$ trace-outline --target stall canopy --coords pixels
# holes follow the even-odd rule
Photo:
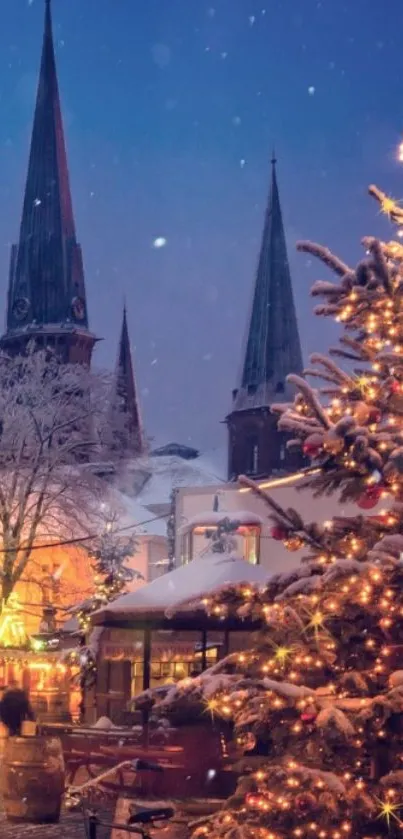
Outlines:
[[[260,566],[252,565],[234,554],[210,553],[196,559],[186,565],[181,566],[133,592],[123,595],[93,615],[92,624],[104,628],[120,628],[141,630],[143,634],[142,648],[143,652],[143,690],[150,688],[150,679],[152,652],[152,634],[156,631],[200,632],[201,669],[205,670],[207,666],[207,652],[209,645],[209,632],[218,630],[222,636],[222,654],[227,654],[230,647],[230,633],[250,631],[257,626],[253,619],[235,618],[218,618],[207,613],[201,602],[204,597],[228,585],[241,584],[264,585],[270,575]]]
[[[133,592],[123,595],[98,612],[94,617],[94,624],[118,623],[123,619],[129,620],[143,616],[161,618],[171,614],[185,602],[199,600],[226,585],[245,583],[263,585],[268,581],[269,573],[260,566],[251,564],[233,554],[212,553],[196,559],[186,565],[181,566]]]

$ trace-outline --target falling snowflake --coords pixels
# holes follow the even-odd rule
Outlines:
[[[166,238],[161,236],[162,237],[156,237],[153,242],[153,247],[156,249],[160,249],[167,245],[167,240]]]
[[[252,27],[254,25],[256,18],[254,15],[251,15],[249,18],[249,23]]]
[[[241,159],[240,162],[240,167],[243,168],[244,168],[245,164],[246,164],[246,160],[245,159]]]
[[[241,119],[239,116],[235,116],[234,118],[233,116],[232,122],[234,126],[239,126],[241,123]]]
[[[308,89],[308,92],[310,96],[313,96],[315,94],[316,88],[314,86],[310,86]]]
[[[34,201],[34,206],[36,207],[40,206],[42,202],[41,203],[41,199],[37,198],[35,198]]]

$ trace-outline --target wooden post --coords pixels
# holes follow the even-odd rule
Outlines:
[[[152,635],[150,626],[146,626],[144,630],[143,651],[143,691],[148,690],[150,686],[151,666],[151,639]],[[148,746],[148,711],[143,711],[143,744],[146,749]]]
[[[150,686],[151,662],[151,629],[148,625],[144,630],[143,653],[143,691],[148,690]]]
[[[109,693],[111,686],[110,682],[111,682],[110,676],[111,674],[111,664],[110,660],[107,661],[106,678],[106,693],[108,697],[106,705],[106,716],[110,718],[111,708],[109,698]]]
[[[224,658],[228,656],[229,652],[230,634],[228,629],[226,628],[224,632],[224,637],[222,651],[222,657]]]
[[[201,667],[203,673],[207,668],[207,630],[203,628],[202,632],[201,649]]]

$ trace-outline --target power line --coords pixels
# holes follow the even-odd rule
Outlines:
[[[99,533],[94,534],[61,541],[34,545],[29,549],[31,551],[77,544],[93,540],[99,537]],[[158,520],[169,518],[170,513],[166,513],[137,523],[116,529],[113,533],[119,533],[140,527]],[[14,553],[29,548],[29,545],[22,545],[15,548],[11,548],[7,549],[3,548],[0,549],[0,554]]]

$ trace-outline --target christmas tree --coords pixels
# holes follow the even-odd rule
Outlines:
[[[127,560],[132,558],[137,548],[137,541],[135,535],[127,536],[120,526],[119,516],[108,508],[104,513],[103,527],[98,535],[85,547],[91,562],[95,588],[93,595],[84,602],[75,612],[79,622],[80,628],[84,634],[90,627],[92,614],[125,592],[128,583],[135,579],[142,579],[141,574],[127,565]]]
[[[267,501],[273,522],[272,537],[283,541],[290,550],[305,547],[305,559],[297,570],[271,578],[265,590],[233,586],[204,604],[215,617],[232,615],[256,618],[261,628],[253,647],[230,656],[194,682],[181,685],[163,701],[166,705],[197,699],[213,716],[233,722],[237,740],[244,753],[243,772],[234,795],[211,821],[195,831],[215,839],[361,839],[403,836],[403,246],[397,241],[385,243],[370,237],[364,240],[365,256],[353,270],[326,249],[310,243],[301,243],[298,249],[317,257],[336,274],[336,282],[317,282],[311,293],[322,300],[315,313],[336,318],[344,327],[339,346],[327,356],[315,355],[304,377],[290,376],[298,391],[293,406],[277,406],[280,427],[293,436],[290,445],[300,446],[311,461],[300,482],[314,495],[335,493],[335,499],[354,501],[358,506],[356,517],[336,517],[328,523],[304,523],[296,510],[284,510],[249,479],[240,479]],[[394,222],[403,224],[403,213],[392,200],[372,186],[370,192]],[[385,510],[375,515],[361,512],[375,507],[384,496]],[[307,384],[310,377],[322,385],[318,390]]]
[[[82,695],[81,708],[81,717],[85,715],[85,693],[96,682],[96,663],[99,641],[102,631],[99,627],[91,628],[91,619],[94,613],[125,592],[128,583],[135,579],[143,579],[141,574],[127,565],[127,561],[132,558],[137,548],[137,540],[134,534],[127,536],[120,526],[119,517],[114,511],[106,507],[103,510],[103,525],[99,534],[84,546],[91,562],[94,579],[94,591],[92,596],[71,611],[78,620],[81,636],[79,653],[73,652],[71,659],[72,664],[79,662],[79,672],[77,678]]]

